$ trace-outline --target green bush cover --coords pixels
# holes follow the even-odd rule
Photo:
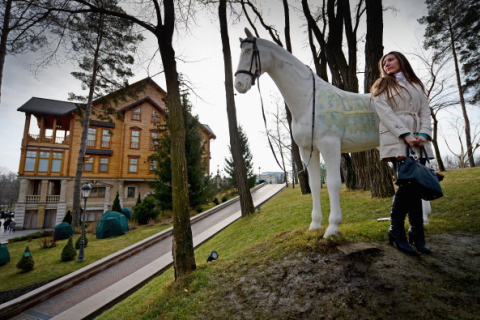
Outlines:
[[[96,231],[96,236],[98,239],[102,239],[121,235],[125,234],[129,230],[128,223],[127,219],[124,214],[114,211],[107,211],[102,217],[98,223]]]
[[[54,228],[54,237],[56,240],[60,240],[67,239],[73,235],[73,229],[70,224],[66,222],[63,222],[59,224]]]
[[[10,254],[8,250],[7,246],[3,245],[5,244],[0,244],[0,266],[5,264],[9,262],[10,260]]]
[[[122,213],[126,216],[127,220],[130,220],[131,217],[133,212],[132,209],[126,207],[122,207],[121,212]]]

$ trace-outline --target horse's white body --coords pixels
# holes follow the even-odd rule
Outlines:
[[[308,165],[309,181],[313,199],[312,220],[309,230],[321,229],[322,214],[320,200],[321,187],[319,162],[321,153],[325,162],[327,170],[327,184],[330,200],[330,208],[329,225],[323,237],[339,233],[339,224],[342,220],[340,201],[341,178],[340,171],[341,153],[347,153],[363,151],[378,147],[379,143],[378,116],[370,107],[370,96],[366,94],[357,94],[343,91],[319,78],[305,65],[283,48],[267,40],[256,38],[256,45],[259,51],[262,72],[268,73],[277,86],[292,114],[292,133],[295,141],[299,147],[302,159]],[[253,44],[244,42],[237,70],[250,70],[252,64]],[[251,87],[251,76],[244,73],[238,73],[235,78],[235,87],[239,93],[246,93]],[[311,154],[312,136],[312,111],[315,107],[313,146],[313,151]],[[315,83],[315,106],[313,106],[313,83]],[[248,40],[253,40],[251,33],[246,29]]]

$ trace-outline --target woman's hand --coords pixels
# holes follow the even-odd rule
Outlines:
[[[425,146],[426,140],[423,136],[418,135],[420,136],[415,136],[417,143],[416,141],[416,146],[421,147]]]
[[[417,146],[417,140],[418,136],[415,136],[411,134],[405,137],[404,138],[405,142],[412,147],[415,146]]]

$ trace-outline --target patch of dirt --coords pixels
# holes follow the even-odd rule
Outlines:
[[[409,256],[386,244],[371,244],[337,247],[336,250],[308,252],[299,252],[273,264],[252,268],[247,265],[241,268],[236,280],[229,288],[221,304],[228,310],[235,310],[231,318],[244,319],[480,319],[480,234],[453,233],[427,237],[427,243],[434,252],[429,255]]]
[[[51,282],[57,279],[59,278],[55,279],[53,279],[46,281],[27,287],[17,290],[12,290],[8,291],[0,292],[0,304],[2,304],[9,301],[21,296],[25,294]]]

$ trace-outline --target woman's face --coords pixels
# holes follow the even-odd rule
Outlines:
[[[390,54],[386,56],[383,61],[383,70],[388,74],[395,74],[401,71],[400,69],[400,65],[399,61],[395,55],[394,54]]]

